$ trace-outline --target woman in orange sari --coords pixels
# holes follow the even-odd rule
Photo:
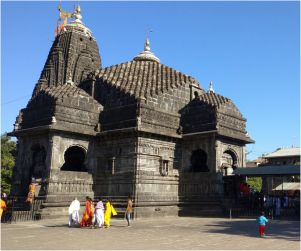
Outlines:
[[[86,204],[85,211],[84,213],[81,221],[80,224],[81,227],[86,227],[91,225],[94,213],[94,208],[93,203],[91,198],[87,196],[86,199]]]

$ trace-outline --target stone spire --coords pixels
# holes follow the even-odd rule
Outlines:
[[[140,53],[135,57],[134,58],[135,61],[154,61],[160,63],[160,59],[155,56],[153,52],[151,52],[150,47],[149,39],[147,37],[145,43],[144,47],[144,51],[143,51]]]
[[[213,84],[213,83],[214,82],[210,81],[209,89],[209,93],[214,93]]]
[[[68,84],[78,86],[86,78],[88,74],[100,68],[101,68],[101,59],[99,53],[98,46],[90,30],[86,28],[82,21],[81,9],[79,5],[77,5],[73,12],[64,11],[60,5],[59,8],[59,19],[57,25],[57,35],[50,50],[45,64],[40,77],[34,89],[33,96],[37,95],[42,89],[55,86]],[[72,20],[68,22],[68,18],[72,18]]]

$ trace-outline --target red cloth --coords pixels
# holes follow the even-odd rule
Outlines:
[[[245,192],[244,191],[244,183],[241,183],[239,187],[241,193]]]
[[[259,232],[260,236],[261,236],[265,234],[265,226],[263,225],[259,225]]]
[[[90,226],[92,223],[93,213],[94,213],[92,209],[92,202],[88,200],[87,202],[86,200],[86,206],[85,211],[83,215],[82,219],[80,223],[81,227]]]

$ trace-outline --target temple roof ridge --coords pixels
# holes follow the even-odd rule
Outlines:
[[[160,63],[152,61],[139,61],[134,60],[114,65],[104,68],[102,68],[96,71],[96,77],[97,77],[121,90],[126,93],[133,95],[137,98],[146,98],[149,96],[159,95],[172,89],[176,89],[186,84],[200,85],[197,80],[192,77],[178,71],[172,68]]]
[[[201,95],[200,96],[200,100],[203,101],[208,104],[218,107],[221,105],[228,103],[233,103],[232,100],[226,97],[216,93],[212,92],[208,92]]]

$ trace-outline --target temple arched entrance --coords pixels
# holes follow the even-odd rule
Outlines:
[[[223,152],[221,164],[221,168],[224,176],[227,176],[232,175],[234,169],[235,170],[237,167],[237,162],[238,162],[236,153],[234,151],[230,150],[227,150]]]
[[[191,172],[208,172],[209,170],[208,166],[207,165],[207,153],[201,149],[196,149],[198,150],[194,150],[192,153],[190,160],[191,167],[190,168]]]
[[[65,162],[61,168],[62,171],[71,171],[86,172],[87,170],[85,165],[86,153],[85,149],[79,146],[70,146],[65,152],[64,156]]]

